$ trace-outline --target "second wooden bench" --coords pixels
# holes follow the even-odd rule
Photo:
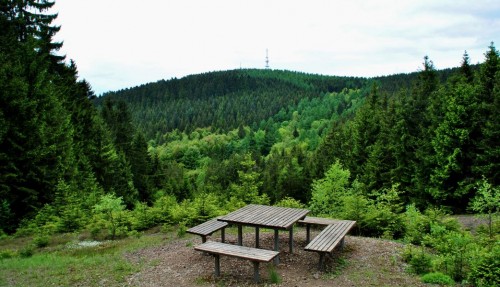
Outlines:
[[[341,220],[327,218],[317,217],[306,216],[304,219],[298,221],[298,223],[305,224],[306,226],[306,243],[307,245],[310,241],[310,233],[311,225],[315,225],[326,226],[340,222]]]
[[[322,270],[323,269],[325,254],[331,254],[335,248],[335,247],[340,244],[342,248],[344,244],[344,239],[347,233],[355,226],[356,222],[347,220],[342,220],[338,222],[329,225],[314,238],[305,248],[306,251],[318,252],[320,256],[319,265],[319,269]]]
[[[220,276],[220,255],[222,255],[244,259],[252,261],[254,268],[254,280],[257,284],[260,280],[259,275],[259,262],[269,262],[279,254],[279,252],[275,251],[261,249],[242,246],[223,243],[210,241],[204,243],[195,247],[195,250],[202,251],[210,254],[215,257],[215,276],[218,277]]]
[[[187,230],[186,232],[193,234],[200,235],[202,239],[202,243],[206,243],[206,237],[219,230],[221,230],[221,241],[224,242],[225,240],[225,228],[227,227],[228,223],[221,221],[217,220],[217,218],[210,220],[203,223],[199,225],[193,227]]]

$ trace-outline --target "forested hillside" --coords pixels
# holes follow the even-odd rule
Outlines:
[[[243,125],[255,125],[290,107],[295,107],[301,99],[316,98],[327,92],[339,92],[345,89],[363,88],[366,84],[368,79],[349,77],[340,77],[311,75],[297,72],[262,70],[232,70],[188,76],[181,79],[164,80],[121,91],[107,93],[95,101],[98,105],[103,103],[104,99],[118,99],[128,102],[134,123],[145,135],[149,139],[155,139],[161,141],[161,136],[176,129],[182,131],[190,132],[197,128],[203,128],[210,127],[216,130],[227,131]]]

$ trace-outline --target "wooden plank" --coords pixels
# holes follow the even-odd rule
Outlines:
[[[303,219],[298,221],[298,223],[308,224],[323,225],[328,225],[338,223],[343,220],[332,219],[328,218],[314,217],[307,216]]]
[[[202,244],[195,247],[195,250],[202,251],[209,253],[218,255],[222,255],[246,259],[253,261],[264,262],[268,262],[270,261],[279,254],[279,252],[268,250],[254,248],[223,243],[210,241],[206,241],[208,242]]]
[[[214,220],[210,220],[199,225],[193,227],[187,230],[186,232],[193,234],[204,236],[211,235],[209,234],[215,233],[214,232],[226,227],[228,224],[227,222],[219,221],[215,219]]]
[[[304,218],[309,212],[309,210],[298,210],[293,213],[293,216],[291,216],[285,220],[284,219],[281,223],[281,226],[286,229],[288,229],[295,223],[302,218]]]
[[[330,225],[326,228],[316,237],[305,247],[308,249],[310,249],[318,251],[327,251],[324,249],[326,249],[332,245],[336,239],[336,233],[338,232],[342,232],[341,230],[341,226],[336,224],[332,225]]]
[[[351,221],[343,220],[341,222],[329,225],[317,236],[305,247],[306,251],[326,252],[330,253],[342,240],[345,236],[355,225],[356,221]]]
[[[331,252],[335,247],[350,230],[354,224],[354,222],[342,222],[344,223],[334,224],[329,226],[324,230],[314,239],[307,245],[305,249],[312,251]]]
[[[261,227],[285,229],[289,229],[296,221],[306,216],[309,211],[304,209],[290,208],[250,204],[219,219],[219,220],[235,224],[240,224]]]
[[[243,207],[226,215],[221,217],[219,220],[228,221],[239,222],[250,216],[253,211],[254,210],[256,205],[250,204],[248,205]]]

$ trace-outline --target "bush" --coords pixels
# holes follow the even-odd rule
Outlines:
[[[448,285],[453,285],[455,282],[449,276],[439,272],[432,272],[434,273],[429,273],[422,276],[421,280],[425,283],[431,284]]]
[[[468,278],[471,283],[478,287],[500,286],[500,246],[496,245],[491,251],[486,250],[474,261],[472,263],[471,271]]]
[[[290,197],[285,197],[275,204],[275,206],[283,207],[296,208],[303,208],[306,206],[300,202],[300,201]]]
[[[187,229],[186,225],[184,224],[186,223],[180,223],[177,232],[177,236],[180,238],[184,237],[186,233]]]
[[[0,253],[0,260],[3,259],[7,259],[12,258],[16,256],[16,252],[12,250],[6,249],[8,250],[1,250]]]
[[[411,267],[411,271],[416,274],[420,274],[418,275],[424,274],[430,272],[432,264],[431,265],[432,259],[431,261],[432,257],[424,251],[422,247],[422,251],[412,255],[410,261],[409,259],[409,263]]]
[[[33,246],[29,245],[25,247],[18,251],[19,256],[23,258],[28,258],[34,255],[34,250]]]
[[[41,248],[48,246],[50,239],[51,238],[47,235],[38,235],[33,238],[33,243],[36,247]]]

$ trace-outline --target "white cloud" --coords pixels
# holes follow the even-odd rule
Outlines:
[[[500,34],[500,2],[488,0],[468,1],[397,1],[393,0],[373,1],[365,0],[343,1],[319,0],[306,1],[290,0],[211,0],[164,0],[122,1],[102,0],[70,1],[58,0],[54,8],[59,14],[58,23],[63,27],[57,36],[65,42],[62,52],[77,62],[81,76],[90,82],[98,94],[162,79],[216,70],[234,69],[241,66],[245,68],[264,68],[265,52],[268,48],[271,68],[296,70],[314,73],[342,75],[370,76],[417,71],[424,55],[429,55],[439,69],[459,65],[464,50],[468,50],[473,63],[482,61],[484,52],[491,41],[497,41]]]

